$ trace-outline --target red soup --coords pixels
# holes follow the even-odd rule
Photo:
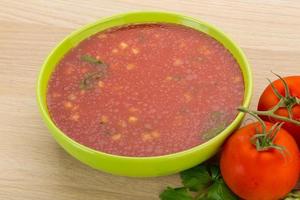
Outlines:
[[[215,136],[231,123],[237,114],[236,108],[242,103],[244,92],[243,78],[239,66],[234,58],[224,46],[214,39],[203,33],[187,27],[173,24],[138,24],[128,26],[118,27],[100,32],[84,40],[66,54],[58,64],[50,79],[47,94],[47,103],[51,117],[57,126],[68,136],[78,142],[90,148],[111,154],[127,156],[155,156],[169,154],[189,149],[205,142]]]

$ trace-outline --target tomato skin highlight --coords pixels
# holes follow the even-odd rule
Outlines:
[[[224,179],[229,188],[240,197],[246,200],[277,200],[285,196],[296,185],[299,175],[300,166],[299,165],[299,151],[296,143],[292,136],[288,132],[283,129],[280,129],[274,141],[275,144],[284,146],[286,149],[286,154],[285,156],[276,149],[271,149],[264,151],[257,151],[255,145],[252,144],[250,140],[252,136],[256,134],[256,128],[261,128],[260,123],[252,123],[236,131],[225,143],[222,149],[220,164],[221,172]],[[273,124],[265,122],[268,130],[269,130]]]
[[[260,111],[264,111],[272,109],[279,101],[279,100],[274,93],[270,84],[265,89],[260,97],[257,110],[258,109]],[[300,76],[291,76],[283,78],[286,82],[289,88],[291,95],[300,98]],[[299,148],[300,146],[300,126],[287,122],[285,122],[283,126],[294,138],[296,141],[298,145]],[[277,80],[273,82],[273,83],[275,87],[279,92],[281,95],[285,96],[285,90],[283,84],[281,80]],[[292,110],[293,115],[293,119],[300,121],[300,105],[295,105]],[[281,108],[275,113],[282,116],[288,117],[288,113],[286,109],[285,108]],[[261,116],[262,119],[266,121],[274,122],[279,121],[265,116]]]

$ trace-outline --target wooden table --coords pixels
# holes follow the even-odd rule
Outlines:
[[[213,23],[231,36],[242,48],[248,57],[253,69],[255,83],[252,107],[256,107],[258,96],[267,83],[266,77],[274,78],[270,72],[272,70],[282,75],[300,74],[300,2],[295,0],[286,1],[276,0],[268,0],[263,3],[259,0],[247,0],[243,1],[231,0],[223,1],[177,0],[138,0],[115,1],[109,0],[95,1],[86,1],[32,0],[22,1],[0,0],[0,7],[0,142],[0,199],[7,200],[13,199],[28,200],[38,199],[49,200],[85,199],[92,200],[150,200],[158,199],[159,192],[167,185],[177,186],[180,182],[177,175],[157,178],[139,179],[113,176],[92,169],[82,164],[70,156],[56,144],[43,123],[38,112],[35,96],[35,85],[37,76],[44,59],[53,47],[69,33],[85,24],[105,16],[135,10],[165,10],[178,12]]]

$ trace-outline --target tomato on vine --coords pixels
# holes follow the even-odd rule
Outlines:
[[[264,91],[260,97],[258,105],[258,110],[257,114],[259,114],[263,120],[272,122],[276,122],[285,121],[283,128],[287,130],[295,139],[300,148],[300,76],[293,76],[282,78],[275,74],[279,79],[272,82],[266,87]]]
[[[279,124],[274,125],[270,123],[266,123],[264,128],[260,123],[252,123],[236,131],[226,142],[222,149],[220,165],[222,175],[224,180],[230,189],[236,194],[242,198],[248,200],[279,200],[292,190],[298,180],[299,170],[299,151],[296,143],[292,136],[285,130],[281,128]]]

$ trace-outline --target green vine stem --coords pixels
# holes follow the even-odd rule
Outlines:
[[[275,95],[279,100],[277,104],[271,109],[266,111],[251,111],[251,113],[252,113],[259,116],[266,116],[275,119],[285,122],[293,123],[294,124],[300,126],[300,121],[293,119],[293,115],[292,110],[295,105],[300,105],[300,100],[298,97],[292,96],[287,83],[286,82],[281,76],[273,72],[272,73],[276,76],[277,76],[284,86],[285,94],[284,96],[278,91],[272,82],[268,79],[268,80],[273,91]],[[276,111],[281,108],[286,108],[288,112],[288,117],[283,116],[276,114]],[[238,109],[243,112],[247,112],[245,108],[242,107]]]
[[[278,132],[282,126],[283,124],[283,122],[274,124],[268,131],[265,122],[260,118],[258,114],[255,113],[258,111],[252,111],[242,107],[241,107],[237,109],[242,112],[247,113],[256,118],[261,125],[262,129],[260,132],[257,127],[256,132],[256,133],[251,139],[251,143],[256,146],[257,151],[264,151],[268,150],[272,148],[277,150],[281,152],[284,156],[285,151],[284,153],[285,148],[282,146],[275,144],[274,145],[274,141]]]
[[[271,148],[279,150],[281,153],[285,153],[284,151],[284,147],[274,144],[273,142],[277,134],[284,122],[288,122],[300,126],[300,120],[293,119],[293,115],[292,111],[293,107],[300,104],[300,100],[298,97],[292,96],[287,83],[282,77],[272,72],[273,74],[277,76],[282,83],[285,91],[285,95],[282,95],[276,88],[272,82],[268,78],[268,80],[273,91],[275,96],[277,97],[279,101],[274,107],[269,110],[263,111],[250,110],[246,108],[241,107],[237,109],[241,112],[247,113],[256,118],[261,125],[262,129],[261,130],[256,129],[256,133],[251,139],[252,144],[255,145],[258,151],[262,151],[267,150]],[[267,117],[279,120],[280,122],[275,123],[268,131],[265,123],[259,116],[267,116]],[[281,108],[285,108],[288,112],[288,116],[282,116],[275,113]]]
[[[287,122],[296,123],[294,124],[300,125],[300,122],[296,120],[293,120],[293,116],[292,109],[295,105],[300,105],[300,100],[298,97],[294,96],[292,96],[290,90],[286,81],[279,75],[273,72],[272,73],[276,76],[277,76],[282,83],[285,91],[285,96],[281,95],[272,82],[268,79],[268,80],[270,83],[270,85],[274,93],[279,100],[278,104],[273,108],[270,110],[274,112],[271,113],[272,117],[283,121],[287,120],[285,118],[281,118],[281,116],[275,115],[275,112],[280,108],[286,108],[288,112],[289,120],[285,121]],[[270,113],[266,113],[263,111],[259,111],[262,112],[261,115],[267,115]]]
[[[260,123],[262,127],[262,131],[263,133],[267,132],[265,123],[256,113],[255,115],[255,111],[251,111],[246,108],[242,107],[240,107],[239,106],[238,111],[250,114],[252,116],[257,119],[259,123]]]
[[[253,114],[261,116],[266,116],[283,121],[284,122],[288,122],[293,123],[300,126],[300,121],[295,120],[288,117],[281,116],[274,113],[278,110],[278,109],[282,107],[281,105],[283,101],[283,99],[281,99],[276,106],[274,106],[271,110],[265,111],[251,111]],[[243,107],[241,107],[237,109],[242,112],[246,112],[247,109]]]

